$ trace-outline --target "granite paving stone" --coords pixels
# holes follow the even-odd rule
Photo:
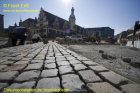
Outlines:
[[[36,54],[30,54],[26,57],[28,58],[32,58],[35,57]]]
[[[73,56],[69,54],[65,54],[64,57],[65,57],[68,58],[66,57],[71,58],[75,58]]]
[[[71,66],[60,66],[59,69],[60,74],[61,74],[74,73],[74,72]]]
[[[65,58],[65,57],[61,55],[62,56],[55,55],[56,59],[59,58],[57,59],[61,58]]]
[[[23,70],[37,70],[41,69],[41,68],[43,64],[44,63],[33,63],[35,64],[30,64]]]
[[[7,60],[0,57],[1,61],[0,59],[0,63],[7,61]]]
[[[87,61],[90,60],[85,57],[81,56],[80,56],[75,57],[79,60],[83,61]]]
[[[75,64],[73,65],[75,70],[85,70],[87,67],[85,65],[81,64]]]
[[[30,82],[18,83],[14,83],[8,87],[6,88],[17,89],[25,89],[26,91],[26,92],[21,91],[23,92],[21,93],[31,93],[31,91],[29,92],[27,92],[27,88],[28,89],[32,89],[33,87],[34,85],[35,87],[35,81],[28,81]],[[9,92],[12,93],[19,93],[21,92]]]
[[[22,61],[24,60],[20,61],[19,61],[13,64],[28,64],[30,62],[26,60],[27,61]]]
[[[100,65],[96,66],[89,66],[91,69],[98,72],[109,71],[108,69]]]
[[[55,57],[46,57],[46,60],[55,60]]]
[[[43,58],[44,60],[45,56],[45,53],[43,54],[40,53],[40,55],[38,55],[34,58]]]
[[[55,63],[51,63],[49,64],[45,64],[45,66],[44,67],[48,69],[51,69],[56,68],[56,64]]]
[[[56,56],[62,56],[62,54],[60,53],[55,53]]]
[[[140,93],[140,85],[138,84],[128,84],[121,86],[123,92],[124,91],[126,93]]]
[[[87,85],[90,91],[91,89],[92,93],[122,93],[122,92],[111,85],[109,83],[105,82],[101,82],[97,83],[88,83]]]
[[[1,70],[0,71],[18,71],[24,69],[26,66],[26,64],[13,64],[15,65],[7,66]]]
[[[54,89],[60,89],[60,81],[59,77],[55,77],[53,78],[44,78],[39,80],[37,84],[37,87],[35,88],[40,89],[38,88],[42,89],[46,89],[47,90],[45,91],[49,91],[47,89],[50,89],[53,91],[47,92],[43,91],[45,92],[41,92],[42,93],[54,93],[55,91],[52,90]],[[40,93],[40,92],[34,92],[36,93]],[[57,92],[58,92],[58,91],[57,90]]]
[[[31,81],[27,82],[19,83],[14,83],[7,88],[20,89],[23,88],[21,89],[33,88],[31,87],[35,86],[35,81]],[[15,91],[14,93],[16,93]],[[30,92],[29,91],[29,93],[30,93]]]
[[[22,57],[12,57],[7,60],[9,61],[18,61],[22,59]]]
[[[55,63],[55,60],[45,60],[45,64],[50,63]]]
[[[63,55],[68,55],[70,54],[66,52],[62,52]]]
[[[0,90],[5,87],[8,86],[8,83],[1,83],[0,81]]]
[[[57,76],[58,72],[58,70],[56,69],[46,69],[48,70],[43,70],[41,74],[41,77],[52,77]]]
[[[75,60],[77,58],[73,57],[66,57],[67,60]]]
[[[34,60],[44,60],[46,58],[42,57],[35,57]]]
[[[52,54],[47,54],[46,58],[47,57],[54,57],[54,53]]]
[[[0,65],[0,70],[6,67],[8,65]]]
[[[120,75],[115,73],[116,72],[110,71],[108,72],[101,72],[100,75],[102,76],[107,80],[116,85],[121,85],[121,83],[126,82],[132,83],[130,82],[132,81],[130,81],[124,77]]]
[[[9,71],[7,72],[0,72],[0,80],[11,80],[16,77],[17,74],[18,76],[19,72],[17,71]]]
[[[82,61],[84,64],[89,65],[97,65],[99,64],[92,61]]]
[[[80,71],[78,72],[84,80],[86,83],[90,83],[100,81],[102,81],[100,77],[95,74],[92,70],[83,70],[85,71]]]
[[[70,91],[67,93],[87,93],[85,89],[82,87],[86,86],[84,84],[80,79],[78,75],[74,74],[68,74],[66,75],[62,75],[62,86],[65,88],[69,88]]]
[[[66,66],[71,64],[67,61],[59,61],[57,62],[58,66]]]
[[[0,63],[3,65],[7,65],[12,64],[16,61],[7,61]]]
[[[140,85],[120,75],[110,70],[95,62],[99,60],[92,61],[83,56],[76,53],[58,44],[54,41],[54,42],[49,41],[49,43],[48,44],[38,43],[33,44],[29,44],[22,46],[18,46],[1,49],[0,50],[0,93],[1,93],[3,88],[25,88],[46,89],[44,90],[51,89],[58,89],[63,88],[71,90],[65,93],[140,93]],[[50,92],[43,91],[39,92],[35,91],[36,92],[23,92],[26,93],[53,93],[56,91],[48,91]],[[17,92],[12,92],[15,93]]]
[[[32,60],[31,63],[43,63],[43,60]]]
[[[22,61],[29,61],[33,58],[28,58],[26,57],[21,60]]]
[[[39,77],[40,71],[38,70],[34,70],[30,71],[26,71],[21,73],[15,80],[20,82],[21,81],[33,80]]]
[[[72,64],[80,64],[83,63],[78,60],[70,60],[69,62]]]
[[[67,59],[65,58],[56,58],[56,61],[65,61]]]

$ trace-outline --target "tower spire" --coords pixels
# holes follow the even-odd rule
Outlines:
[[[71,11],[71,15],[74,15],[74,7],[72,7]]]
[[[69,18],[69,22],[71,30],[75,31],[74,30],[75,22],[76,19],[75,18],[74,11],[74,7],[72,7],[71,12],[71,14]]]

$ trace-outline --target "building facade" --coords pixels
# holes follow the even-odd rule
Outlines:
[[[70,16],[68,21],[64,19],[50,13],[46,11],[42,8],[41,7],[40,12],[38,18],[33,19],[29,18],[28,19],[24,21],[20,20],[19,25],[20,26],[22,26],[28,28],[32,34],[32,35],[36,33],[40,33],[42,37],[43,36],[46,36],[47,38],[64,37],[66,35],[79,35],[79,34],[84,36],[95,35],[95,34],[100,36],[102,40],[103,39],[106,38],[109,36],[114,37],[114,29],[112,29],[109,27],[92,28],[84,28],[76,24],[76,19],[74,13],[74,7],[72,7]]]
[[[122,32],[116,35],[115,38],[118,44],[121,44],[121,40],[127,40],[127,36],[128,32],[126,31],[122,31]]]
[[[49,38],[54,38],[58,36],[61,37],[65,36],[66,34],[77,33],[77,32],[81,27],[75,24],[76,19],[74,13],[74,9],[72,6],[71,13],[71,14],[69,18],[69,21],[66,20],[61,18],[46,11],[42,8],[41,8],[38,18],[33,19],[29,18],[28,19],[24,21],[20,20],[19,25],[20,26],[22,26],[28,28],[32,34],[36,33],[40,33],[43,36],[45,36]]]
[[[140,21],[137,22],[139,22],[136,32],[135,30],[135,35],[134,32],[134,26],[127,30],[128,33],[127,38],[128,39],[127,46],[133,47],[133,46],[137,48],[140,48]],[[134,45],[132,44],[133,42],[132,42],[134,39]]]
[[[0,31],[4,31],[4,15],[1,15],[0,13]]]
[[[109,27],[101,27],[97,28],[85,28],[85,33],[87,36],[91,36],[92,35],[101,37],[101,39],[107,39],[109,37],[114,37],[114,29],[112,29]]]

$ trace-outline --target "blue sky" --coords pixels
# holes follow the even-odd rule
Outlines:
[[[14,25],[15,22],[19,23],[19,21],[21,17],[23,21],[24,20],[28,18],[33,18],[38,17],[38,13],[3,13],[2,11],[9,8],[3,8],[3,4],[29,4],[29,8],[25,8],[25,9],[40,10],[41,7],[45,10],[58,16],[64,19],[68,20],[69,16],[71,12],[71,8],[73,5],[75,9],[76,23],[77,24],[81,26],[86,28],[99,27],[103,27],[108,26],[114,29],[115,29],[115,34],[116,34],[122,31],[126,30],[134,25],[135,21],[140,20],[140,0],[70,0],[69,3],[64,2],[64,0],[0,0],[0,14],[3,14],[4,16],[4,21],[5,27],[8,27],[10,25]]]

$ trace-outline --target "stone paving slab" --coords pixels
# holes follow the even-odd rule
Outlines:
[[[130,81],[126,78],[120,75],[115,73],[115,72],[110,71],[108,72],[101,72],[100,75],[101,75],[106,79],[112,83],[116,85],[120,85],[124,83],[131,83],[131,81]]]
[[[50,89],[53,91],[49,92],[34,92],[37,93],[54,93],[53,90],[54,89],[60,89],[61,88],[60,85],[60,81],[59,77],[55,77],[53,78],[44,78],[38,81],[37,87],[35,88],[40,89],[38,88],[42,89]],[[49,90],[45,90],[47,91]]]
[[[0,83],[0,90],[8,85],[7,83]]]
[[[96,66],[89,66],[91,69],[97,72],[99,72],[110,71],[108,69],[100,65]]]
[[[55,63],[55,60],[45,60],[45,64],[50,63]]]
[[[34,70],[30,71],[26,71],[20,74],[15,80],[16,81],[20,81],[18,82],[24,81],[33,80],[39,77],[40,71],[38,70]]]
[[[43,63],[43,60],[39,59],[41,60],[38,59],[34,59],[36,60],[32,60],[31,63]]]
[[[18,71],[24,69],[26,66],[26,64],[15,64],[11,66],[8,66],[4,68],[1,70],[0,71]]]
[[[99,64],[91,61],[82,61],[83,63],[89,66],[94,65],[92,66],[97,65]]]
[[[0,65],[0,70],[6,67],[8,65]]]
[[[53,77],[57,76],[58,72],[58,70],[56,69],[48,69],[50,70],[46,69],[48,70],[43,70],[41,74],[41,77],[45,78],[46,77]]]
[[[80,64],[83,63],[78,60],[70,60],[69,62],[72,64]]]
[[[3,80],[10,80],[14,79],[14,76],[15,78],[18,73],[19,75],[18,71],[9,71],[7,72],[0,72],[0,81]]]
[[[66,58],[56,58],[56,61],[66,61]]]
[[[83,64],[74,64],[73,67],[74,65],[74,69],[78,71],[79,70],[85,70],[87,67]]]
[[[32,64],[30,64],[23,70],[40,70],[43,64],[44,63],[36,63]]]
[[[15,61],[4,61],[6,62],[2,62],[1,65],[7,65],[15,63]]]
[[[91,70],[85,70],[83,71],[79,71],[79,73],[86,83],[97,82],[98,81],[102,81],[99,76],[98,76]]]
[[[123,92],[124,91],[126,93],[140,93],[140,85],[136,84],[129,84],[121,86]]]
[[[81,92],[85,90],[82,88],[84,85],[84,84],[80,79],[78,75],[72,74],[68,74],[66,75],[62,75],[62,84],[64,88],[69,88],[70,90],[70,92],[75,93],[75,92],[78,93],[83,93]],[[85,91],[85,93],[86,93],[86,92]]]
[[[52,69],[56,68],[56,64],[55,63],[51,63],[49,64],[45,64],[44,68],[51,69]]]
[[[23,61],[19,61],[13,64],[28,64],[30,62],[27,60],[21,60]]]
[[[69,66],[71,64],[67,61],[57,61],[58,66]]]
[[[1,58],[0,65],[0,93],[4,93],[2,92],[4,88],[23,88],[40,89],[38,88],[47,89],[63,89],[67,88],[70,90],[65,93],[139,93],[140,85],[106,68],[101,65],[86,58],[72,51],[71,51],[57,43],[48,41],[50,42],[48,44],[38,43],[21,46],[17,46],[8,48],[0,49],[0,60]],[[38,92],[37,91],[33,93],[53,93],[56,91],[42,92],[44,91]],[[25,93],[29,93],[31,92],[27,92]]]
[[[32,87],[35,86],[35,81],[28,81],[30,82],[18,83],[14,83],[7,88],[16,89],[26,89],[26,90],[30,88],[30,89],[34,88]],[[19,92],[14,92],[16,91],[12,92],[9,93],[21,93]],[[30,92],[21,92],[23,93],[32,93]],[[8,92],[3,92],[6,93]]]
[[[60,66],[59,69],[60,74],[61,74],[74,73],[74,72],[71,66]]]
[[[107,82],[104,82],[100,83],[91,83],[87,84],[88,88],[94,93],[122,93],[122,92],[114,87],[108,83]]]

